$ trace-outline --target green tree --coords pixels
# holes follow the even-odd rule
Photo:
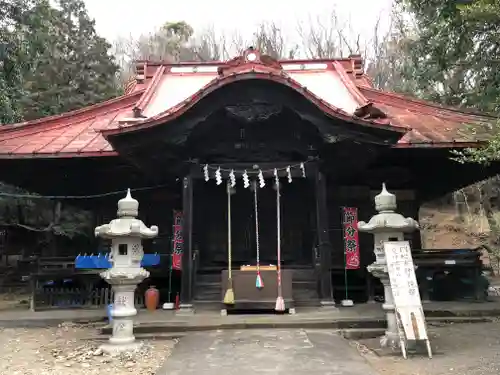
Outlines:
[[[25,87],[29,94],[23,102],[24,118],[31,119],[69,111],[97,103],[115,97],[120,93],[116,79],[119,67],[108,53],[110,46],[105,39],[97,36],[94,21],[89,18],[83,0],[56,0],[54,8],[47,0],[41,0],[27,13],[24,35],[27,41],[27,56],[31,61],[24,75]]]
[[[0,75],[0,103],[2,124],[22,120],[28,120],[73,110],[112,98],[120,93],[117,78],[119,67],[108,53],[110,45],[96,33],[94,21],[89,17],[83,0],[0,0],[0,32],[2,73]]]
[[[15,122],[20,121],[22,117],[21,99],[24,95],[22,67],[23,67],[23,39],[17,31],[16,27],[19,23],[23,13],[30,5],[30,1],[10,0],[0,0],[0,124]]]
[[[408,78],[418,83],[417,95],[430,100],[444,104],[471,108],[487,112],[500,113],[500,2],[496,0],[478,0],[471,2],[452,0],[396,0],[412,16],[415,23],[415,34],[413,40],[408,40],[406,48],[410,55],[413,68],[405,72]]]

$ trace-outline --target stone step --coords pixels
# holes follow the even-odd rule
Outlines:
[[[271,315],[267,317],[257,316],[243,320],[233,320],[222,317],[207,323],[194,324],[183,321],[171,321],[147,323],[137,323],[134,328],[134,334],[149,334],[187,332],[200,331],[208,331],[220,329],[270,329],[274,328],[285,329],[292,329],[296,328],[309,329],[334,329],[338,330],[353,329],[385,329],[385,320],[372,318],[368,319],[359,318],[355,319],[336,320],[330,319],[297,319],[290,316],[281,317],[275,315]],[[101,333],[106,334],[111,334],[112,328],[108,326],[101,329]]]
[[[160,332],[144,333],[140,333],[134,332],[134,337],[135,335],[136,340],[172,340],[179,339],[187,334],[183,332]],[[108,341],[112,334],[98,334],[96,335],[92,335],[83,337],[82,340],[91,341]]]
[[[309,329],[325,329],[336,330],[340,333],[345,334],[347,338],[355,339],[371,333],[375,337],[379,336],[384,332],[386,325],[385,319],[381,318],[365,318],[359,317],[335,319],[329,316],[321,319],[315,318],[311,319],[303,318],[298,318],[298,315],[292,316],[260,315],[262,316],[245,317],[244,319],[231,319],[231,317],[222,317],[215,319],[211,319],[207,322],[197,324],[193,322],[175,320],[176,318],[159,322],[143,323],[136,323],[134,327],[134,334],[138,337],[146,335],[170,334],[172,335],[184,332],[207,331],[222,329],[270,329],[274,328],[281,329],[292,329],[296,328]],[[448,324],[491,322],[497,319],[493,317],[455,317],[451,318],[427,318],[426,320],[429,326]],[[100,334],[109,335],[112,331],[112,327],[108,325],[100,329]],[[219,311],[222,304],[218,304]],[[370,336],[364,336],[365,339]]]
[[[357,340],[381,337],[385,332],[385,328],[349,328],[347,329],[334,330],[333,333],[336,333],[349,340]],[[152,332],[150,333],[133,333],[137,340],[141,341],[146,340],[162,341],[160,340],[174,340],[179,339],[187,335],[189,332]],[[98,334],[95,335],[83,337],[82,340],[96,342],[94,341],[103,342],[108,341],[111,336],[110,334]]]

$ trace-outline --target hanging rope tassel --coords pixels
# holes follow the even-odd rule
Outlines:
[[[231,185],[228,181],[227,188],[227,195],[228,203],[227,201],[228,209],[228,219],[227,217],[228,223],[228,274],[227,287],[224,298],[224,304],[232,305],[235,304],[235,300],[232,279],[232,244],[231,221]]]
[[[275,311],[282,312],[286,309],[282,291],[281,274],[281,225],[280,202],[280,185],[278,176],[275,170],[276,178],[276,189],[277,197],[276,195],[277,217],[277,278],[278,292],[278,296],[276,300]]]
[[[256,258],[257,256],[256,263],[257,272],[256,283],[256,288],[260,289],[264,287],[264,284],[260,272],[260,257],[259,236],[259,232],[258,209],[258,202],[257,189],[258,189],[256,181],[253,181],[254,195],[255,226],[256,234]]]

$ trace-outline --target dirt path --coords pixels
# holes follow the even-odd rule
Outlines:
[[[0,329],[0,375],[88,375],[113,374],[120,375],[133,373],[139,375],[153,375],[164,362],[174,344],[170,341],[148,342],[141,351],[132,355],[113,358],[103,355],[98,349],[99,342],[83,340],[96,332],[92,327],[77,326],[70,324],[64,324],[57,328],[8,329]]]
[[[429,327],[431,334],[431,340],[435,353],[433,359],[429,359],[424,356],[414,356],[406,361],[399,355],[379,357],[372,352],[366,350],[365,346],[370,347],[376,347],[376,340],[365,340],[360,342],[360,350],[371,365],[382,375],[446,375],[450,374],[459,375],[500,375],[500,322],[490,323],[458,324],[439,327]]]

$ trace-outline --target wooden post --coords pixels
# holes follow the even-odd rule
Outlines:
[[[193,253],[192,248],[193,200],[193,180],[191,174],[183,178],[183,238],[184,246],[182,260],[182,275],[181,284],[180,309],[186,311],[192,311],[193,287]]]
[[[317,235],[320,265],[319,279],[321,304],[324,306],[334,306],[331,276],[332,246],[329,235],[328,214],[326,184],[326,177],[316,168],[315,174],[316,202],[316,217]]]

